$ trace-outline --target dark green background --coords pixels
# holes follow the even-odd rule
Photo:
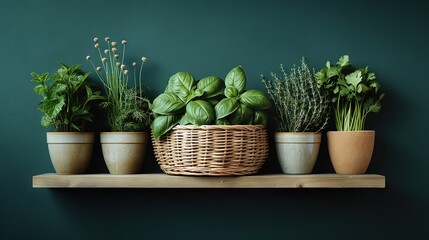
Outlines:
[[[1,124],[0,239],[95,239],[99,238],[192,239],[319,239],[326,238],[353,239],[414,237],[427,232],[429,208],[427,139],[428,103],[428,5],[416,1],[276,1],[272,0],[250,1],[159,1],[91,1],[87,0],[65,1],[41,1],[7,0],[0,3]],[[152,89],[149,95],[152,98],[163,90],[169,77],[177,71],[189,71],[199,78],[210,75],[225,76],[229,69],[241,64],[248,75],[248,87],[263,89],[258,75],[277,71],[280,63],[290,66],[306,56],[310,65],[319,70],[328,59],[334,62],[343,54],[349,54],[354,65],[369,66],[378,76],[386,96],[381,113],[369,117],[367,128],[377,130],[376,145],[373,160],[368,172],[386,175],[387,189],[232,189],[220,190],[200,189],[196,190],[176,189],[33,189],[31,179],[34,175],[53,171],[48,155],[44,130],[39,123],[41,113],[36,110],[39,98],[33,91],[34,84],[30,82],[30,72],[51,72],[58,68],[58,63],[81,63],[85,70],[92,70],[84,59],[87,54],[95,55],[92,40],[94,36],[129,40],[127,59],[138,59],[144,54],[149,60],[144,70],[144,79]],[[324,144],[315,172],[333,172]],[[160,172],[152,155],[147,157],[144,172]],[[272,156],[261,172],[281,172]],[[92,171],[107,171],[99,157],[96,157]]]

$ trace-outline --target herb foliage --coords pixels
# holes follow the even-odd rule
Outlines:
[[[196,125],[211,125],[215,124],[219,125],[242,124],[267,124],[267,114],[263,110],[268,108],[272,105],[269,99],[263,92],[256,90],[245,90],[246,82],[246,76],[241,66],[237,66],[227,74],[225,81],[218,77],[214,76],[210,76],[197,81],[190,73],[184,72],[179,72],[170,77],[166,88],[164,92],[154,99],[151,109],[156,115],[151,126],[155,139],[158,139],[169,131],[177,124],[185,125],[189,124]],[[224,92],[225,96],[220,95]]]
[[[326,67],[320,70],[316,75],[317,83],[321,87],[327,91],[334,107],[336,127],[338,131],[353,131],[364,130],[365,121],[369,113],[374,113],[379,112],[381,105],[381,101],[385,94],[380,92],[381,86],[376,77],[375,73],[369,71],[368,67],[360,68],[356,68],[352,66],[348,55],[341,56],[335,66],[327,60]]]
[[[93,116],[91,109],[94,102],[104,99],[87,80],[89,73],[85,73],[79,69],[79,65],[68,66],[62,63],[61,66],[51,77],[48,72],[40,74],[32,72],[32,81],[38,84],[33,90],[44,98],[39,102],[39,110],[45,114],[41,120],[41,125],[47,127],[52,124],[57,132],[66,132],[83,131],[87,122],[92,122]]]

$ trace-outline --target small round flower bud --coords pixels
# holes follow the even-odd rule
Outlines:
[[[136,67],[137,65],[136,61],[135,63],[134,61],[132,64],[133,67]]]
[[[88,56],[90,55],[86,56],[86,60],[90,60],[90,56]]]
[[[121,66],[121,69],[125,69],[126,67],[123,63]]]
[[[128,75],[128,70],[124,70],[124,75]]]
[[[119,59],[119,55],[117,54],[116,54],[113,56],[117,59]]]
[[[99,39],[96,37],[92,40],[96,43],[98,43]]]
[[[116,53],[117,52],[117,48],[113,47],[112,50],[113,53]]]
[[[115,66],[116,65],[118,67],[122,64],[120,62],[116,62]]]
[[[122,44],[125,45],[127,44],[127,41],[126,40],[122,40]]]
[[[146,63],[147,59],[146,57],[142,57],[141,59],[144,63],[145,61]]]
[[[100,72],[102,68],[101,67],[97,67],[96,70],[96,71]]]
[[[104,52],[106,55],[109,54],[109,50],[107,49],[105,50],[104,51]]]
[[[103,63],[107,62],[107,58],[102,58],[102,62],[105,62]]]
[[[111,44],[114,48],[117,44],[117,42],[112,42]]]
[[[110,39],[111,38],[107,37],[105,39],[106,42],[110,41]]]
[[[99,48],[99,43],[96,43],[94,46],[95,48]]]

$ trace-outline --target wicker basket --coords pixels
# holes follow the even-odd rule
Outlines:
[[[182,125],[177,125],[166,135],[157,140],[152,137],[153,146],[156,159],[161,168],[165,173],[177,175],[222,176],[256,174],[268,157],[268,146],[267,131],[263,125],[206,125],[202,126]]]

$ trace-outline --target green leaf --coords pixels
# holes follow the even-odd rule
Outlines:
[[[364,93],[368,91],[370,89],[362,83],[360,83],[357,87],[357,89],[356,89],[358,93],[364,92],[362,93]]]
[[[45,86],[43,85],[37,85],[34,89],[35,92],[39,95],[41,95],[45,90]]]
[[[61,94],[67,90],[68,86],[67,84],[58,83],[58,85],[57,83],[54,87],[53,85],[54,88],[55,86],[54,91],[56,94]]]
[[[228,87],[235,87],[239,93],[242,93],[244,91],[246,84],[246,76],[241,66],[236,66],[238,67],[233,68],[227,75],[225,79],[225,86]]]
[[[325,84],[327,83],[328,79],[326,76],[326,69],[322,69],[322,70],[316,73],[315,76],[315,77],[317,81],[318,86],[321,87]]]
[[[168,115],[179,112],[181,110],[185,107],[185,104],[179,97],[172,93],[163,93],[161,94],[155,98],[152,105],[151,104],[152,111],[158,114],[164,115]]]
[[[195,87],[195,80],[193,76],[189,73],[185,72],[179,72],[170,77],[168,85],[169,87],[169,91],[170,91],[175,94],[184,102],[186,102],[186,101],[191,93],[191,92]]]
[[[225,118],[220,118],[222,119],[217,119],[216,121],[216,125],[231,125],[229,121]]]
[[[223,98],[215,107],[216,120],[217,119],[219,119],[224,118],[228,116],[236,110],[239,106],[239,102],[234,98]]]
[[[337,63],[340,67],[344,68],[343,67],[350,65],[350,60],[348,55],[342,55],[344,56],[340,57],[338,62]]]
[[[49,116],[45,115],[41,118],[41,125],[44,127],[48,127],[52,122],[51,118]]]
[[[202,90],[198,89],[194,90],[196,91],[191,91],[191,92],[186,101],[186,103],[187,103],[192,100],[201,96],[204,94]]]
[[[375,82],[371,82],[370,85],[370,87],[375,89],[376,93],[381,86],[379,82],[373,81]]]
[[[206,98],[210,98],[219,95],[223,90],[225,86],[224,81],[218,77],[214,76],[210,76],[205,78],[204,78],[197,82],[197,90],[200,90],[204,92],[203,97]]]
[[[188,119],[192,124],[197,125],[209,125],[214,123],[215,119],[215,113],[212,105],[209,103],[203,100],[196,100],[188,103],[186,107],[186,114]]]
[[[65,101],[64,97],[61,97],[57,100],[59,100],[54,107],[51,114],[51,118],[55,118],[61,111],[62,109],[65,105],[66,104]]]
[[[240,102],[251,108],[259,110],[262,109],[267,109],[271,107],[271,102],[269,98],[261,91],[257,90],[248,90],[240,95]]]
[[[211,104],[213,106],[215,106],[220,102],[218,98],[215,97],[211,98],[204,99]]]
[[[268,123],[268,116],[266,112],[264,111],[259,110],[255,110],[254,112],[253,123],[255,125],[261,124],[266,126]]]
[[[239,96],[239,94],[238,90],[234,87],[226,87],[224,93],[227,98],[234,98]]]
[[[169,131],[178,123],[179,119],[179,117],[175,115],[165,116],[160,115],[155,118],[152,123],[151,126],[152,131],[155,139],[158,139]]]
[[[330,61],[327,61],[325,65],[328,70],[331,66],[331,65]]]
[[[167,83],[167,85],[164,91],[164,93],[172,93],[171,89],[170,88],[170,83]]]
[[[345,77],[346,82],[351,85],[355,87],[356,88],[359,83],[362,82],[362,74],[360,70],[356,70]]]
[[[82,130],[78,127],[78,126],[73,123],[71,123],[70,126],[74,129],[79,132],[80,131]]]
[[[189,119],[186,113],[185,113],[181,118],[179,122],[180,125],[186,125],[191,124],[191,120],[190,122]]]
[[[235,111],[230,115],[228,117],[229,122],[234,125],[251,125],[253,121],[253,110],[249,107],[243,104],[240,104],[236,111]]]
[[[92,89],[87,85],[85,85],[85,87],[87,95],[87,99],[90,99],[92,95]]]
[[[336,86],[335,87],[333,91],[334,94],[337,94],[339,91],[339,86],[338,85]]]
[[[367,78],[367,79],[371,81],[372,80],[376,80],[376,76],[375,73],[372,72],[368,73]]]
[[[336,76],[340,76],[339,75],[341,69],[338,67],[334,66],[332,67],[327,69],[326,76],[329,78]]]
[[[364,107],[364,109],[369,113],[371,112],[376,113],[380,111],[381,107],[380,101],[376,101],[374,98],[370,98],[365,102]]]
[[[348,95],[350,91],[349,89],[345,87],[341,87],[340,94],[341,96]]]

